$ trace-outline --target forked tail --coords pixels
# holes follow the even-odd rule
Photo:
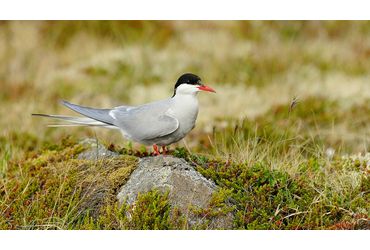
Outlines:
[[[74,111],[81,114],[86,117],[81,117],[67,116],[59,115],[37,114],[32,114],[33,116],[37,116],[51,118],[57,120],[67,122],[65,123],[61,123],[47,125],[50,127],[58,127],[81,126],[91,126],[108,128],[113,129],[119,129],[114,124],[113,118],[109,115],[110,109],[96,109],[82,106],[70,103],[66,101],[62,101],[62,104]]]
[[[32,116],[36,116],[50,118],[61,121],[63,121],[66,123],[62,123],[50,124],[47,126],[52,127],[62,127],[81,126],[87,126],[102,127],[112,129],[119,129],[116,126],[99,121],[86,117],[80,117],[68,116],[58,115],[38,114],[32,114]]]

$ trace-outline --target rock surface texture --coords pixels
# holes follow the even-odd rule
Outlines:
[[[134,171],[125,185],[121,187],[120,191],[117,196],[120,203],[127,202],[130,204],[134,203],[138,193],[145,193],[153,189],[157,189],[164,192],[169,191],[169,200],[172,206],[178,207],[182,213],[188,215],[188,223],[190,227],[201,223],[202,218],[191,215],[190,207],[206,208],[210,201],[214,192],[216,191],[217,187],[212,181],[208,180],[199,173],[183,159],[170,156],[158,156],[156,157],[146,157],[139,160],[139,165]],[[208,228],[231,228],[232,224],[232,216],[224,216],[221,218],[216,218],[211,221]]]
[[[78,159],[89,160],[97,160],[106,158],[110,158],[119,156],[119,154],[108,150],[109,149],[106,149],[104,145],[100,144],[96,139],[90,138],[88,138],[79,143],[81,144],[87,148],[87,150],[83,152],[78,155]]]

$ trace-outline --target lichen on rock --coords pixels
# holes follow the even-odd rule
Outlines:
[[[207,209],[211,201],[213,196],[218,189],[215,183],[205,178],[183,159],[181,159],[171,156],[159,156],[155,157],[146,157],[139,160],[138,167],[134,170],[129,179],[122,187],[117,197],[120,203],[126,202],[133,205],[139,194],[146,193],[152,190],[159,190],[163,193],[169,192],[168,198],[172,208],[178,208],[181,213],[186,216],[188,227],[198,227],[202,225],[204,221],[203,217],[198,216],[195,211]],[[227,216],[223,215],[212,218],[207,225],[208,228],[231,228],[232,224],[232,217],[229,213]]]

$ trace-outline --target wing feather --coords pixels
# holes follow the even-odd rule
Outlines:
[[[134,140],[148,140],[164,136],[172,133],[179,128],[179,121],[168,113],[170,101],[166,100],[131,108],[125,111],[118,109],[114,109],[111,111],[116,118],[115,125],[119,127],[130,137]]]
[[[63,105],[64,105],[72,110],[85,116],[93,119],[110,125],[114,125],[114,119],[110,114],[111,109],[98,109],[87,107],[82,106],[70,103],[66,101],[62,101]]]

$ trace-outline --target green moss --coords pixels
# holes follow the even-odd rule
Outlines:
[[[181,229],[186,227],[186,221],[177,208],[171,208],[168,198],[168,192],[164,194],[157,190],[153,190],[143,194],[139,194],[134,205],[129,205],[124,202],[121,206],[116,202],[112,202],[101,208],[98,216],[95,218],[89,214],[81,217],[74,227],[74,229],[130,229],[151,230],[158,229],[162,230],[169,229]]]
[[[73,226],[82,214],[89,214],[96,217],[100,208],[114,199],[116,189],[122,185],[135,167],[138,159],[130,156],[124,156],[108,160],[95,161],[77,160],[76,156],[84,149],[79,145],[75,145],[62,150],[46,150],[38,156],[11,164],[5,173],[7,178],[1,182],[0,191],[2,201],[0,205],[1,217],[0,224],[2,228],[25,228],[29,229],[42,228],[69,228]]]
[[[355,219],[355,216],[361,216],[370,217],[362,212],[348,212],[360,207],[365,209],[366,213],[370,211],[368,205],[369,197],[365,195],[363,185],[368,185],[368,180],[362,180],[362,184],[358,187],[344,191],[340,194],[332,196],[336,193],[327,186],[325,176],[319,177],[323,170],[317,168],[317,161],[307,161],[307,166],[302,167],[305,171],[301,174],[293,177],[281,171],[273,170],[265,163],[260,163],[250,166],[243,164],[236,165],[232,164],[227,165],[221,162],[210,162],[198,166],[198,170],[206,177],[213,180],[223,188],[215,203],[210,205],[214,208],[223,204],[224,208],[233,207],[234,223],[234,228],[253,229],[299,229],[330,228],[334,225],[343,221],[350,221],[354,227],[362,221]],[[308,175],[313,173],[306,169],[313,169],[318,172],[314,179]],[[337,171],[341,171],[343,166],[332,166]]]
[[[134,205],[123,203],[120,207],[115,197],[119,187],[123,185],[137,164],[137,157],[125,155],[111,159],[96,161],[79,160],[75,158],[83,149],[79,144],[71,145],[65,140],[66,148],[60,146],[53,150],[46,149],[29,158],[9,163],[3,170],[5,177],[0,184],[1,204],[0,228],[6,229],[188,229],[187,218],[176,208],[171,207],[168,198],[168,193],[163,194],[156,190],[140,195]],[[281,170],[274,170],[267,162],[245,163],[236,164],[229,161],[213,160],[206,157],[191,154],[184,149],[178,148],[172,153],[188,160],[197,165],[197,170],[207,178],[212,179],[220,188],[214,195],[208,207],[201,209],[192,207],[191,212],[202,220],[192,228],[196,229],[208,229],[216,218],[232,219],[233,228],[248,229],[313,229],[368,228],[368,224],[364,223],[369,217],[369,180],[362,162],[337,158],[330,162],[317,158],[310,158],[299,166],[299,171],[293,176]],[[327,173],[336,178],[343,178],[335,186],[331,183]],[[354,187],[353,180],[346,177],[361,174]]]
[[[131,214],[131,219],[129,223],[129,228],[144,229],[171,229],[170,206],[168,199],[168,193],[161,195],[159,191],[155,190],[146,194],[139,194],[137,198],[137,202]]]
[[[173,156],[180,158],[182,158],[186,159],[189,155],[188,149],[187,151],[186,148],[182,147],[180,148],[176,148],[173,153]]]

